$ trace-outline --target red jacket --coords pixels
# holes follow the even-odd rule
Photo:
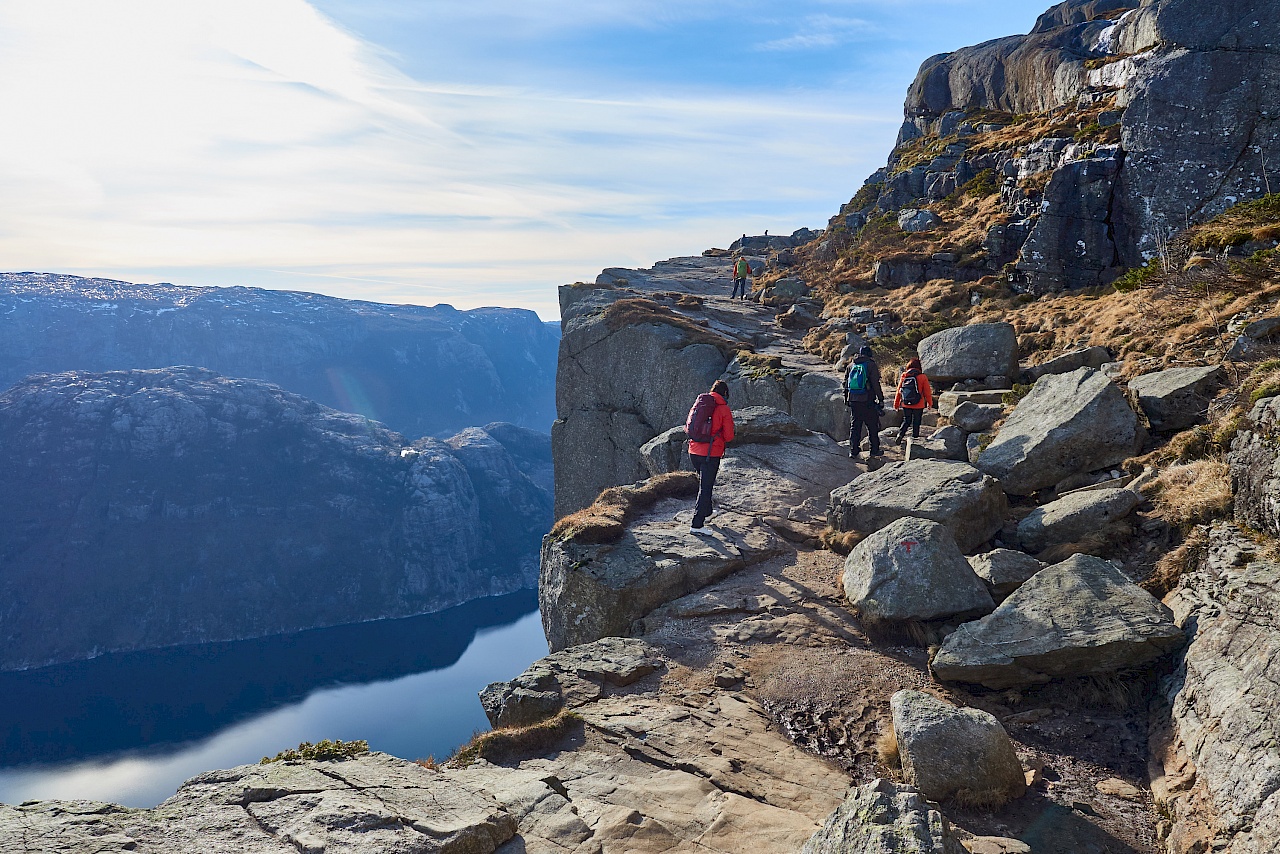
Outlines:
[[[712,443],[701,443],[690,441],[689,446],[689,454],[694,455],[720,458],[724,456],[726,443],[733,441],[735,434],[735,427],[731,411],[723,397],[713,392],[712,396],[716,398],[718,404],[712,415],[712,430],[714,438]]]
[[[909,373],[905,372],[900,377],[893,405],[894,409],[918,409],[922,410],[933,406],[934,402],[931,386],[926,375],[922,372],[916,374],[917,386],[921,396],[920,402],[909,406],[902,403],[902,386]]]

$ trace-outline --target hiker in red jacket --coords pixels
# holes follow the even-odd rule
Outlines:
[[[898,444],[902,443],[907,430],[911,430],[912,438],[918,439],[924,410],[934,405],[933,392],[927,376],[923,373],[920,358],[912,358],[899,380],[893,408],[903,413],[903,422],[897,435]]]
[[[698,472],[700,480],[699,492],[690,531],[696,533],[706,533],[705,521],[712,513],[712,493],[726,444],[735,438],[735,427],[731,411],[727,403],[728,387],[724,381],[718,380],[713,385],[708,395],[699,396],[699,402],[710,403],[704,399],[709,397],[715,402],[709,418],[709,432],[704,425],[697,427],[687,422],[686,428],[692,436],[700,435],[705,431],[710,437],[709,443],[690,440],[689,451],[694,470]],[[700,407],[696,402],[689,415],[691,422]],[[709,417],[699,412],[699,417],[704,420]]]

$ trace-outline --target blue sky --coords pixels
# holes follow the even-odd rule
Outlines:
[[[900,123],[902,95],[921,61],[931,54],[1030,28],[1042,6],[996,0],[796,0],[789,2],[541,0],[183,0],[13,0],[0,6],[0,110],[7,117],[0,152],[0,268],[112,276],[131,280],[292,288],[381,301],[526,306],[554,319],[556,284],[593,278],[603,266],[633,266],[730,242],[739,233],[819,227],[885,158]]]

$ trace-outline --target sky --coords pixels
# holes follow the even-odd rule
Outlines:
[[[921,61],[932,54],[1031,28],[1041,4],[995,0],[419,0],[2,0],[0,21],[0,270],[57,272],[147,282],[282,288],[394,303],[518,306],[556,320],[556,285],[592,279],[605,266],[638,266],[727,244],[740,234],[820,228],[886,158],[901,123],[903,95]]]

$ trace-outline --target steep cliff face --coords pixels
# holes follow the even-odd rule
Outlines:
[[[88,657],[100,652],[254,637],[313,627],[432,612],[475,598],[531,586],[536,575],[538,541],[550,522],[550,495],[520,469],[539,476],[538,436],[507,425],[495,425],[493,435],[473,428],[445,442],[427,438],[411,443],[374,421],[330,409],[261,381],[226,378],[198,367],[33,376],[0,395],[0,602],[0,668],[14,669]]]
[[[1267,164],[1280,162],[1280,133],[1274,125],[1275,88],[1280,79],[1280,27],[1270,3],[1242,0],[1216,5],[1212,15],[1196,0],[1117,0],[1105,3],[1070,0],[1044,14],[1031,34],[1004,38],[928,59],[908,92],[899,144],[885,169],[841,212],[855,231],[879,212],[931,205],[955,193],[987,169],[999,183],[1005,216],[993,220],[983,251],[986,269],[996,273],[1013,260],[1015,282],[1034,293],[1106,284],[1121,271],[1157,256],[1176,232],[1268,191]]]
[[[0,274],[0,390],[31,374],[72,370],[104,371],[194,365],[232,376],[266,380],[325,405],[373,418],[408,436],[437,435],[497,420],[546,431],[554,418],[554,379],[558,330],[529,311],[495,308],[460,311],[447,307],[393,306],[300,293],[244,288],[203,288],[129,283],[46,274]]]

